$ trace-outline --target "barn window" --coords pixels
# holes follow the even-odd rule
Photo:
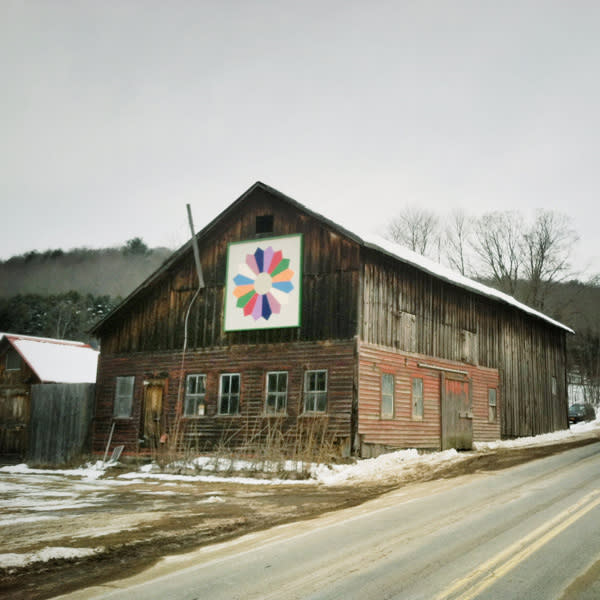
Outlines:
[[[220,377],[219,404],[219,414],[230,415],[239,413],[240,392],[240,374],[222,374]]]
[[[268,414],[278,414],[285,413],[287,409],[287,398],[288,374],[285,370],[278,372],[268,372],[266,375],[266,399],[265,412]]]
[[[381,418],[394,418],[394,377],[392,374],[384,373],[381,379]]]
[[[327,409],[327,370],[312,370],[305,373],[305,383],[304,408],[305,412],[325,412]]]
[[[274,221],[273,215],[261,215],[256,217],[256,235],[273,233]]]
[[[556,376],[552,376],[551,388],[553,397],[554,396],[556,396],[558,392],[557,381],[557,380]]]
[[[417,348],[416,321],[416,315],[414,314],[402,311],[400,312],[399,331],[399,338],[396,342],[396,346],[410,352],[416,352]]]
[[[461,361],[473,364],[478,364],[478,338],[477,333],[466,330],[460,330],[461,348]]]
[[[205,414],[206,375],[200,374],[188,374],[186,380],[186,389],[184,405],[184,415],[188,417],[204,416]]]
[[[6,370],[20,370],[21,366],[21,358],[17,351],[11,348],[7,351],[6,358]]]
[[[490,388],[488,391],[488,401],[489,411],[488,418],[489,422],[494,423],[497,421],[497,390],[494,388]]]
[[[416,420],[422,420],[424,413],[424,393],[423,378],[412,378],[412,418]]]
[[[115,395],[113,411],[113,416],[117,418],[127,418],[131,416],[133,404],[134,385],[135,377],[133,376],[120,376],[116,378]]]

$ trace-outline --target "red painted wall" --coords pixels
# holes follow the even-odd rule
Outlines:
[[[380,445],[389,448],[424,448],[437,449],[441,447],[440,401],[441,395],[441,371],[419,367],[417,363],[424,363],[442,368],[466,371],[470,380],[473,408],[473,441],[490,441],[500,438],[500,395],[498,370],[458,362],[439,359],[424,355],[399,352],[370,344],[360,343],[359,348],[359,378],[358,431],[362,444]],[[381,418],[381,380],[383,372],[394,374],[394,418]],[[422,421],[412,418],[412,377],[422,377],[424,388],[424,408]],[[488,417],[488,388],[497,388],[497,418],[495,423],[490,423]]]
[[[285,427],[294,427],[300,420],[304,423],[311,418],[326,420],[327,433],[337,437],[350,437],[353,390],[355,370],[355,340],[333,342],[295,343],[226,347],[187,352],[183,374],[195,373],[207,375],[206,416],[195,418],[184,418],[181,422],[190,442],[196,436],[197,447],[217,442],[240,428],[249,427],[251,431],[265,426],[269,418],[264,416],[265,392],[265,376],[268,371],[288,371],[288,394]],[[93,438],[93,448],[96,453],[104,451],[113,421],[115,382],[117,376],[135,376],[133,411],[131,418],[114,419],[115,425],[111,447],[124,443],[126,452],[137,452],[142,416],[144,380],[166,377],[167,381],[163,406],[172,423],[175,416],[181,370],[181,353],[169,352],[149,352],[119,356],[101,355],[99,365],[96,410]],[[318,369],[328,369],[328,411],[321,416],[311,417],[302,415],[304,371]],[[232,416],[217,415],[218,388],[221,373],[241,373],[240,415]]]

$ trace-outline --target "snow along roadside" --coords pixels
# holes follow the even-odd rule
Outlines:
[[[161,472],[157,465],[143,465],[139,470],[119,475],[115,478],[103,477],[111,465],[100,462],[76,469],[32,469],[24,464],[1,467],[0,473],[60,475],[80,478],[87,481],[96,481],[99,485],[119,482],[123,484],[161,481],[175,482],[234,483],[245,485],[303,485],[310,484],[339,485],[347,482],[366,481],[379,481],[390,478],[398,479],[420,466],[434,467],[464,460],[473,454],[466,452],[458,452],[452,449],[439,452],[420,452],[414,448],[383,454],[376,458],[358,460],[351,464],[317,464],[305,465],[309,474],[309,479],[267,479],[221,475],[179,474]],[[479,452],[501,449],[538,446],[567,441],[588,433],[600,432],[600,418],[595,421],[572,425],[570,429],[531,437],[474,443],[474,451]],[[187,465],[180,463],[173,466],[205,469],[212,464],[216,472],[272,472],[276,469],[293,473],[299,469],[296,460],[280,463],[258,463],[246,460],[215,459],[211,457],[198,457]]]

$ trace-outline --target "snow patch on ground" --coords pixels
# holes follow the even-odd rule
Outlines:
[[[147,473],[132,472],[120,475],[119,479],[127,480],[140,483],[151,479],[168,482],[194,482],[217,483],[233,483],[251,485],[306,484],[315,482],[308,480],[266,479],[261,479],[248,477],[244,477],[203,475],[188,475],[154,472]]]
[[[189,469],[215,472],[223,475],[182,475],[162,473],[157,465],[147,465],[138,472],[121,475],[120,478],[136,481],[153,479],[163,481],[192,482],[197,481],[213,483],[225,482],[255,485],[280,485],[318,483],[325,485],[340,485],[348,482],[373,480],[380,481],[389,478],[397,479],[420,466],[436,467],[445,463],[459,462],[469,457],[470,453],[448,450],[440,452],[423,452],[412,448],[384,454],[376,458],[359,460],[351,464],[318,465],[296,461],[255,461],[209,456],[201,456],[188,463],[175,463],[169,466],[172,469]],[[482,451],[501,448],[514,448],[554,443],[570,439],[580,434],[600,429],[600,419],[593,422],[573,425],[570,430],[563,430],[552,433],[513,440],[474,443],[474,451]],[[258,479],[251,477],[227,476],[235,472],[291,473],[290,474],[307,472],[310,479]]]
[[[35,562],[45,562],[56,559],[73,559],[93,555],[103,550],[103,548],[80,548],[58,547],[46,547],[36,552],[28,553],[14,553],[0,554],[0,568],[7,568],[22,567]]]
[[[382,480],[390,477],[397,478],[407,471],[419,465],[435,466],[444,463],[461,461],[468,456],[464,453],[459,453],[455,450],[447,450],[442,452],[422,453],[415,449],[410,449],[384,454],[376,458],[359,460],[352,464],[334,465],[303,464],[303,468],[308,468],[309,479],[259,479],[252,477],[246,477],[210,475],[189,475],[158,472],[158,468],[153,468],[149,465],[139,471],[119,475],[120,479],[139,482],[143,480],[157,480],[165,482],[174,482],[239,483],[249,485],[291,485],[320,483],[326,485],[338,485],[350,481]],[[285,472],[298,473],[298,464],[295,460],[278,463],[253,462],[246,460],[213,459],[215,457],[197,457],[191,464],[209,464],[218,468],[227,465],[227,472]],[[190,467],[190,465],[175,463],[170,468]],[[258,468],[266,465],[266,469]]]
[[[226,473],[227,472],[239,472],[243,471],[273,473],[281,472],[294,473],[302,473],[313,466],[312,463],[307,463],[303,461],[283,460],[279,461],[261,460],[255,460],[253,461],[240,459],[221,457],[200,456],[192,460],[190,464],[181,466],[191,467],[200,470]]]
[[[320,465],[313,470],[312,477],[317,481],[326,485],[334,485],[341,484],[351,481],[379,481],[391,478],[397,478],[418,465],[436,466],[443,463],[460,462],[466,458],[466,454],[460,454],[454,449],[441,452],[429,453],[420,453],[415,449],[408,449],[380,455],[376,458],[360,460],[356,464],[346,465]]]
[[[571,431],[574,433],[583,433],[592,431],[600,428],[600,416],[593,421],[589,422],[583,422],[571,425]]]
[[[380,480],[392,477],[396,479],[420,465],[432,467],[445,463],[462,461],[471,454],[463,452],[459,453],[455,450],[427,453],[412,448],[384,454],[376,458],[357,460],[351,464],[320,465],[298,461],[283,461],[247,460],[209,456],[199,456],[189,463],[177,462],[168,466],[169,470],[211,471],[216,474],[179,474],[162,472],[159,466],[154,463],[141,466],[138,470],[112,477],[101,478],[112,464],[101,461],[76,469],[33,469],[24,464],[0,467],[0,473],[74,477],[81,478],[81,485],[125,485],[138,484],[155,485],[159,483],[166,485],[170,482],[185,483],[203,482],[208,483],[230,483],[250,485],[290,485],[313,484],[336,485],[355,481]],[[578,435],[600,430],[600,418],[595,421],[572,425],[570,429],[531,437],[474,443],[474,451],[484,451],[505,448],[514,448],[548,444],[572,439]],[[231,476],[240,473],[289,473],[293,478],[263,478]],[[0,492],[9,491],[11,483],[0,482]],[[70,503],[54,502],[54,509],[68,508]],[[293,477],[299,473],[308,473],[309,479],[297,479]],[[30,498],[28,508],[35,510],[34,503]]]
[[[94,480],[100,478],[105,472],[107,465],[102,461],[98,461],[94,464],[90,464],[76,469],[37,469],[28,467],[25,463],[14,465],[0,467],[0,473],[19,474],[33,474],[56,475],[79,477],[88,480]]]
[[[207,498],[199,501],[197,502],[200,503],[205,503],[209,504],[216,503],[222,503],[226,501],[225,499],[219,496],[212,495]]]
[[[55,520],[61,518],[58,516],[52,516],[46,515],[18,517],[12,515],[8,518],[0,519],[0,527],[22,523],[26,523],[47,520]]]
[[[535,436],[518,438],[509,440],[498,440],[491,442],[474,442],[474,449],[478,451],[490,450],[506,448],[507,449],[511,448],[528,447],[538,445],[546,445],[572,439],[579,434],[591,432],[600,428],[600,419],[589,422],[584,422],[571,425],[570,429]]]

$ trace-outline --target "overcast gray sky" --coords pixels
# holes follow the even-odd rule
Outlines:
[[[450,1],[342,2],[162,1],[0,1],[0,193],[3,201],[0,259],[34,249],[113,246],[139,235],[150,245],[180,246],[188,237],[185,203],[191,204],[198,230],[258,179],[331,217],[343,213],[346,223],[381,229],[407,203],[441,213],[458,206],[475,215],[488,210],[549,208],[570,215],[581,239],[576,259],[590,271],[600,271],[599,205],[600,1]]]

